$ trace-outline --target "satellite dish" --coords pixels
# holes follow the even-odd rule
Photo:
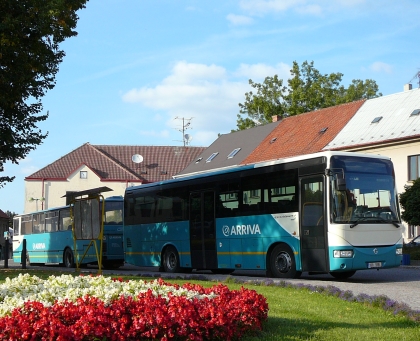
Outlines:
[[[132,161],[135,163],[141,163],[143,160],[143,156],[142,156],[138,154],[134,154],[132,157]]]
[[[185,134],[184,137],[186,141],[191,141],[192,140],[192,136],[188,134]]]

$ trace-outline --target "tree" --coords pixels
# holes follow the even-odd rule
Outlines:
[[[13,218],[17,215],[18,215],[17,213],[9,211],[8,209],[5,213],[9,218],[9,227],[12,227],[13,229]]]
[[[266,77],[263,84],[255,83],[251,80],[248,81],[250,85],[258,91],[255,95],[252,91],[245,94],[246,99],[244,104],[239,103],[240,113],[238,116],[238,130],[243,130],[253,126],[266,123],[267,117],[271,117],[275,115],[283,116],[285,114],[286,104],[284,101],[285,93],[287,88],[283,84],[283,80],[279,79],[277,75],[273,77]],[[242,119],[241,114],[247,114],[250,118]]]
[[[55,76],[58,71],[58,67],[65,55],[64,51],[59,49],[59,44],[69,37],[77,35],[74,30],[78,19],[76,11],[85,7],[87,0],[1,0],[0,5],[0,172],[3,172],[3,164],[7,161],[17,164],[32,150],[42,143],[49,133],[42,133],[37,127],[37,123],[47,119],[49,113],[41,114],[43,107],[41,101],[46,92],[55,86]],[[14,177],[0,177],[0,188],[8,182],[13,181]]]
[[[249,84],[257,90],[256,95],[252,91],[245,94],[245,103],[239,103],[240,112],[237,116],[237,124],[238,130],[243,130],[254,126],[258,124],[266,124],[272,122],[272,116],[277,115],[281,117],[291,116],[362,99],[368,99],[383,95],[378,92],[378,87],[375,81],[369,79],[365,81],[359,80],[353,80],[349,87],[345,88],[341,83],[343,75],[342,73],[321,74],[314,66],[314,62],[309,63],[306,61],[300,66],[294,61],[287,87],[283,85],[283,80],[279,79],[277,75],[273,77],[266,77],[263,84],[256,83],[249,79]],[[248,117],[242,117],[245,113]]]
[[[411,225],[420,225],[420,178],[419,178],[413,182],[412,186],[405,186],[405,192],[400,195],[400,203],[403,210],[401,217],[406,222]]]

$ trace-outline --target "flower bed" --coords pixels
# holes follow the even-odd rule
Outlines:
[[[239,340],[244,334],[261,330],[263,321],[267,319],[268,306],[264,297],[253,290],[242,288],[236,291],[231,291],[225,286],[220,284],[209,288],[188,284],[181,286],[169,284],[160,279],[150,282],[113,280],[108,277],[99,276],[95,277],[63,275],[59,277],[51,276],[47,281],[27,274],[5,282],[0,287],[0,339],[5,340],[229,340]]]

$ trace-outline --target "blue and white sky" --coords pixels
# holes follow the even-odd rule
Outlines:
[[[25,199],[24,178],[51,163],[85,143],[115,145],[182,145],[182,118],[191,125],[185,132],[192,136],[191,146],[209,146],[220,133],[225,134],[236,128],[236,121],[240,103],[244,102],[246,92],[250,90],[248,79],[261,83],[265,77],[277,75],[286,81],[293,62],[314,61],[314,65],[323,75],[338,71],[344,74],[342,84],[348,86],[352,79],[373,79],[378,83],[380,92],[386,95],[403,91],[403,87],[420,71],[420,46],[418,37],[420,30],[420,2],[415,0],[236,0],[90,0],[85,9],[79,11],[78,36],[69,39],[60,46],[67,53],[56,77],[57,85],[43,98],[44,112],[49,111],[49,118],[38,127],[49,134],[42,144],[17,165],[6,163],[4,175],[16,175],[15,181],[0,189],[0,209],[23,213]],[[418,87],[418,78],[412,81],[414,87]]]

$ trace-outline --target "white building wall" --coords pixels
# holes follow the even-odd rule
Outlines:
[[[67,191],[81,191],[106,186],[114,191],[111,191],[102,193],[104,197],[124,195],[125,190],[127,186],[132,186],[132,183],[107,181],[103,183],[100,179],[92,170],[85,166],[81,166],[65,180],[61,181],[52,181],[48,180],[42,181],[25,181],[25,194],[24,213],[28,213],[44,209],[52,208],[66,205],[66,197],[63,198]],[[87,178],[83,180],[80,176],[80,171],[87,172]],[[32,197],[36,200],[31,200]]]

